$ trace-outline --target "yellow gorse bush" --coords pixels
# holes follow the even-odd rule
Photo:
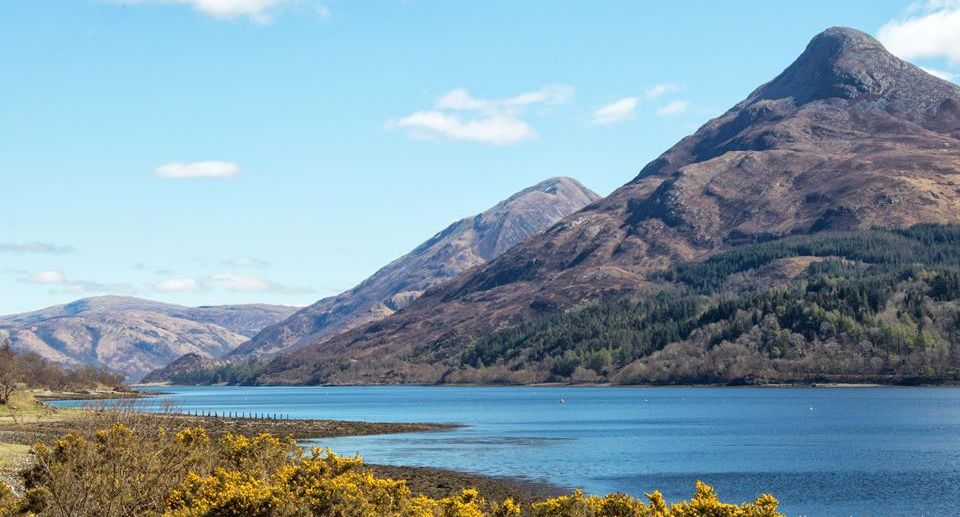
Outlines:
[[[12,489],[4,482],[0,482],[0,517],[5,517],[15,515],[14,511],[18,503],[18,500]]]
[[[35,446],[37,465],[23,476],[28,491],[20,498],[0,483],[0,516],[26,515],[57,516],[277,517],[300,516],[347,517],[779,517],[776,498],[765,494],[752,503],[737,505],[720,502],[712,488],[698,481],[694,498],[669,506],[658,492],[647,495],[646,502],[618,492],[603,497],[579,492],[530,504],[526,509],[512,500],[488,501],[474,488],[442,499],[412,494],[405,481],[377,477],[364,467],[361,457],[341,457],[328,450],[314,449],[307,455],[294,441],[266,434],[250,437],[229,434],[213,441],[203,428],[191,428],[172,433],[160,428],[145,432],[119,424],[91,433],[71,433],[52,443]]]
[[[696,485],[696,494],[692,500],[668,505],[658,491],[647,495],[648,504],[623,493],[610,494],[603,497],[593,495],[588,496],[579,490],[568,496],[562,496],[533,504],[531,514],[535,517],[774,517],[783,515],[777,511],[778,502],[773,496],[764,494],[753,502],[740,505],[729,504],[719,501],[712,487],[698,481]]]

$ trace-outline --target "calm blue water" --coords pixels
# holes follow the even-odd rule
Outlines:
[[[376,421],[463,423],[466,427],[455,431],[331,439],[317,443],[343,454],[361,453],[369,462],[441,467],[492,475],[524,477],[597,492],[625,491],[638,496],[658,488],[671,500],[690,497],[696,478],[714,485],[723,499],[738,502],[753,499],[764,490],[776,494],[789,516],[960,516],[960,388],[848,388],[844,389],[427,387],[162,387],[182,410],[282,412],[292,417]]]

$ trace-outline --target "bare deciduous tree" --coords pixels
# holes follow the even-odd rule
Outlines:
[[[2,345],[0,345],[0,404],[7,404],[10,398],[18,388],[21,381],[19,369],[17,363],[16,354],[13,352],[8,339],[4,339]]]

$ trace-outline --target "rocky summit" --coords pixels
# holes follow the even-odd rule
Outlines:
[[[479,337],[588,302],[622,298],[644,291],[654,274],[680,262],[696,260],[723,250],[795,234],[878,228],[904,228],[919,223],[960,223],[960,88],[891,55],[871,36],[849,28],[831,28],[816,36],[793,64],[719,117],[710,121],[643,168],[635,178],[608,196],[567,217],[543,233],[526,240],[485,265],[427,291],[401,313],[328,340],[320,340],[271,362],[258,382],[439,382],[460,354]]]

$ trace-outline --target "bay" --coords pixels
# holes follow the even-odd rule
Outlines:
[[[452,431],[328,439],[304,445],[327,447],[341,454],[360,454],[371,463],[439,467],[488,475],[524,478],[597,493],[624,491],[639,497],[658,489],[671,501],[690,497],[698,478],[716,487],[722,499],[732,502],[751,500],[764,491],[772,493],[781,501],[781,509],[791,516],[929,516],[960,515],[960,389],[880,387],[849,388],[483,387],[362,386],[354,387],[160,387],[167,394],[147,400],[144,408],[156,408],[169,399],[182,411],[284,414],[290,417],[393,422],[438,422],[464,425]]]

